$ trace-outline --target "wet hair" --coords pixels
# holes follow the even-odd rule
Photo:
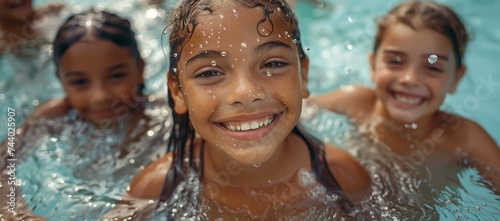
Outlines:
[[[110,41],[121,47],[130,47],[132,54],[139,63],[142,59],[139,52],[134,32],[131,28],[130,22],[126,19],[120,17],[112,13],[105,11],[101,11],[94,9],[85,12],[71,15],[62,25],[58,31],[53,46],[53,59],[58,71],[60,59],[69,48],[74,44],[84,40],[86,36],[90,35],[93,37]]]
[[[191,37],[198,24],[198,17],[201,13],[210,14],[214,12],[218,1],[208,0],[184,0],[177,5],[176,9],[171,13],[169,42],[170,50],[169,59],[170,63],[169,72],[171,79],[176,80],[180,91],[182,87],[179,83],[179,74],[177,67],[183,47]],[[182,114],[177,114],[174,110],[173,115],[174,124],[172,133],[168,143],[168,151],[173,151],[173,162],[165,182],[166,184],[162,192],[161,201],[166,201],[173,192],[176,187],[185,177],[185,173],[192,168],[197,168],[193,161],[192,151],[195,135],[195,131],[190,122],[188,113]],[[305,62],[306,56],[300,41],[300,33],[298,25],[298,21],[290,6],[283,0],[233,0],[234,3],[251,8],[262,8],[262,19],[256,24],[255,31],[264,37],[270,35],[273,30],[268,34],[264,34],[259,31],[259,26],[265,22],[270,22],[272,29],[276,23],[283,25],[288,28],[291,32],[290,34],[298,46],[300,60]],[[168,100],[170,106],[173,110],[175,107],[174,101],[171,93],[169,93]]]
[[[400,4],[394,8],[385,16],[378,20],[378,32],[375,39],[373,51],[375,53],[380,45],[383,38],[384,38],[387,28],[394,24],[400,23],[406,25],[415,30],[428,29],[435,31],[449,38],[452,43],[458,68],[463,64],[463,59],[469,36],[464,25],[458,15],[453,10],[446,6],[434,2],[424,1],[409,1]]]

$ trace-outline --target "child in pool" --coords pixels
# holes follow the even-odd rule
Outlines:
[[[0,3],[0,55],[9,51],[15,53],[19,52],[19,46],[24,41],[31,40],[38,41],[37,37],[40,33],[40,25],[44,25],[42,20],[49,16],[57,15],[64,6],[58,3],[49,4],[43,7],[37,9],[33,9],[32,4],[32,0],[24,0],[14,1],[2,0]],[[46,39],[43,41],[47,41],[50,39]]]
[[[60,121],[72,124],[86,123],[88,131],[100,132],[124,130],[125,138],[116,142],[121,142],[117,153],[112,153],[118,168],[111,174],[105,174],[111,168],[102,168],[100,172],[90,165],[74,171],[76,178],[84,180],[102,176],[102,180],[126,177],[139,171],[140,167],[158,158],[166,151],[163,138],[168,129],[169,116],[164,114],[169,111],[166,105],[166,98],[156,97],[152,95],[146,97],[142,92],[144,81],[143,75],[145,63],[140,55],[134,33],[131,28],[129,21],[109,12],[92,10],[70,16],[59,29],[53,45],[54,53],[54,60],[57,70],[56,74],[66,93],[66,98],[54,100],[40,106],[18,132],[16,146],[16,157],[21,158],[19,152],[35,152],[26,149],[25,140],[29,140],[32,134],[36,134],[37,126],[51,120],[59,120],[61,116],[65,116],[68,121]],[[54,131],[64,131],[70,133],[76,140],[86,134],[74,134],[75,130],[70,129],[73,125],[51,123],[46,125],[52,130],[41,131],[47,133]],[[8,150],[6,142],[2,146],[2,160],[0,166],[2,170],[2,180],[5,181],[9,178],[7,166]],[[0,188],[2,193],[8,191],[9,185],[4,185]],[[18,219],[24,213],[29,215],[29,211],[21,213],[16,209]],[[7,201],[2,201],[2,210],[10,208],[3,204]],[[9,215],[14,215],[6,210],[2,214]],[[93,208],[88,208],[82,211],[89,212]],[[23,202],[18,198],[18,207]],[[86,155],[91,155],[89,147]],[[53,125],[57,129],[52,129],[49,125]],[[131,159],[135,163],[128,163]],[[130,171],[123,175],[123,171]],[[129,178],[125,184],[130,183]],[[75,204],[73,208],[79,208]],[[22,195],[18,192],[16,196]],[[100,146],[94,148],[104,148]]]
[[[172,219],[199,214],[209,219],[253,219],[265,217],[273,221],[281,217],[300,217],[315,207],[318,211],[331,211],[316,208],[339,208],[364,198],[369,191],[371,182],[366,170],[349,155],[338,148],[315,139],[297,124],[301,113],[302,99],[307,97],[308,58],[301,45],[298,23],[292,9],[284,0],[276,1],[185,0],[180,2],[177,9],[173,11],[172,28],[170,36],[170,66],[168,74],[169,104],[175,110],[173,131],[168,144],[170,150],[166,155],[143,170],[132,182],[128,196],[145,199],[160,199],[160,205],[166,205],[165,211]],[[176,189],[182,183],[193,184],[198,178],[202,186],[199,194],[189,195],[189,205],[182,204],[180,194],[187,192],[186,187]],[[316,197],[309,195],[315,187],[324,190]],[[337,200],[329,201],[324,198],[335,195]],[[193,213],[192,208],[203,210]]]
[[[378,22],[378,32],[375,39],[373,51],[369,56],[372,81],[376,84],[374,89],[358,86],[346,86],[341,89],[308,98],[305,102],[351,117],[357,125],[376,124],[374,132],[378,140],[386,144],[395,154],[411,156],[416,153],[424,157],[426,166],[462,163],[466,159],[494,184],[492,189],[499,188],[500,184],[496,170],[500,170],[500,148],[482,127],[473,121],[439,110],[447,93],[454,93],[460,80],[464,76],[466,69],[463,59],[469,37],[464,25],[454,11],[447,6],[432,2],[407,1],[397,6]],[[419,148],[417,152],[413,147]]]

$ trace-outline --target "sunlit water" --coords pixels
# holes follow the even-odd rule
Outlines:
[[[55,220],[93,220],[100,216],[115,205],[125,192],[132,179],[136,174],[153,160],[158,158],[166,152],[166,144],[171,126],[170,114],[164,103],[162,105],[149,102],[145,109],[146,116],[132,124],[131,116],[123,116],[120,124],[113,128],[98,130],[92,125],[80,119],[74,111],[63,117],[51,120],[37,122],[31,125],[22,135],[22,147],[18,153],[17,177],[26,201],[35,214]]]
[[[443,156],[430,155],[419,159],[418,154],[403,157],[390,153],[384,145],[376,142],[376,138],[368,135],[372,127],[357,128],[344,116],[320,110],[306,105],[303,112],[302,122],[319,137],[344,149],[360,160],[370,172],[374,183],[373,192],[368,200],[358,205],[358,212],[370,220],[498,220],[500,216],[500,196],[494,194],[478,171],[465,162],[461,165],[451,164],[444,168],[441,163],[422,165]],[[326,92],[348,84],[355,84],[373,87],[369,74],[368,57],[375,33],[374,18],[384,15],[387,11],[400,1],[327,0],[320,4],[299,3],[298,14],[305,46],[311,59],[309,78],[309,88],[313,94]],[[447,97],[443,109],[471,119],[482,125],[499,144],[500,136],[499,130],[500,121],[495,110],[500,109],[500,100],[497,95],[500,91],[500,80],[496,56],[500,56],[500,25],[493,22],[500,20],[500,16],[493,7],[500,7],[497,1],[481,2],[469,0],[442,0],[441,2],[449,5],[459,13],[473,35],[465,56],[465,61],[468,66],[467,73],[460,84],[457,93]]]
[[[168,116],[152,109],[153,120],[143,123],[142,128],[151,132],[152,136],[144,136],[122,146],[123,139],[130,136],[122,130],[96,131],[88,124],[76,121],[74,113],[53,121],[40,123],[32,128],[30,139],[25,140],[25,147],[17,157],[23,159],[18,168],[22,191],[28,204],[36,214],[55,220],[94,220],[115,207],[133,177],[144,165],[164,153],[169,125]],[[383,144],[377,143],[365,136],[343,116],[305,107],[302,122],[324,141],[338,145],[362,161],[370,172],[374,183],[373,192],[367,200],[356,205],[353,213],[346,217],[338,214],[339,207],[326,206],[321,209],[313,208],[298,217],[283,217],[283,220],[496,220],[500,215],[499,197],[486,188],[483,179],[474,168],[467,168],[467,161],[462,165],[452,165],[437,171],[427,168],[420,168],[417,173],[412,170],[419,166],[419,162],[396,156],[387,151]],[[335,89],[345,84],[359,84],[370,86],[367,57],[375,30],[373,18],[382,15],[398,1],[327,0],[322,4],[299,2],[297,11],[302,31],[304,45],[311,60],[309,76],[309,88],[313,94]],[[500,17],[496,10],[500,7],[497,1],[479,2],[471,0],[443,0],[461,14],[469,28],[475,32],[475,38],[470,44],[466,58],[469,69],[456,94],[447,98],[444,109],[469,117],[483,125],[496,141],[500,141],[499,127],[500,119],[493,113],[500,108],[500,100],[495,96],[500,90],[496,60],[500,55],[500,26],[496,24]],[[8,106],[18,109],[20,122],[44,100],[63,95],[50,62],[50,47],[45,47],[42,52],[32,54],[23,59],[7,56],[0,58],[0,67],[2,79],[0,97],[2,111]],[[138,6],[133,1],[110,1],[96,4],[102,8],[109,8],[132,20],[140,43],[141,51],[146,61],[146,86],[149,92],[165,92],[165,69],[168,61],[164,58],[164,44],[161,40],[166,10]],[[204,204],[203,200],[198,198],[201,187],[196,175],[191,173],[189,179],[178,187],[172,199],[155,212],[153,220],[168,220],[172,218],[190,220],[205,220],[205,212],[216,208]],[[72,11],[82,11],[94,2],[70,1],[66,3],[83,5],[72,7]],[[481,85],[490,89],[488,94],[479,96],[474,92]],[[127,208],[130,213],[141,212],[143,205]],[[19,90],[15,87],[27,84],[32,85],[29,90]],[[325,205],[335,201],[333,196],[324,198]]]

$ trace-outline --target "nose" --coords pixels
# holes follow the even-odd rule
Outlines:
[[[420,67],[410,66],[404,72],[399,79],[400,83],[404,84],[402,85],[412,86],[416,86],[420,83],[421,73]]]
[[[246,73],[244,74],[236,74],[234,80],[230,83],[235,85],[231,91],[229,91],[228,102],[231,104],[238,104],[249,105],[260,100],[264,100],[266,96],[265,91],[263,88],[263,84],[259,83],[257,79],[253,78],[251,73]]]
[[[99,84],[92,88],[91,97],[91,99],[92,103],[100,105],[108,103],[111,103],[112,98],[112,94],[111,91],[108,90],[109,87],[105,87],[107,86],[103,84]]]

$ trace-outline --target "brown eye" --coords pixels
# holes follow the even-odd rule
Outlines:
[[[272,61],[265,63],[263,66],[263,67],[268,68],[278,68],[283,67],[288,65],[288,63],[280,61]]]
[[[223,75],[223,73],[218,70],[207,70],[197,75],[196,74],[196,78],[204,79],[206,78],[210,78]]]

